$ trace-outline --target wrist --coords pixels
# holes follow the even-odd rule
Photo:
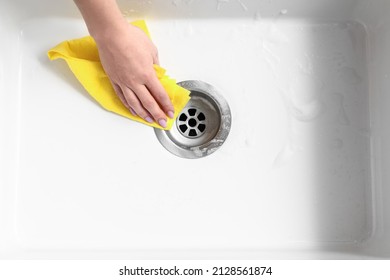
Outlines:
[[[124,18],[121,17],[109,22],[96,25],[89,27],[88,28],[90,34],[94,39],[97,43],[109,41],[112,41],[115,37],[120,36],[125,33],[128,27],[128,23],[127,22]]]
[[[126,29],[127,23],[120,10],[115,0],[74,0],[79,9],[84,19],[90,34],[96,41],[104,41],[108,39],[112,38],[113,35],[120,34]]]

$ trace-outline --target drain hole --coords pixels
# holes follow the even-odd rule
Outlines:
[[[197,133],[195,129],[191,129],[189,132],[189,136],[193,136],[191,137],[197,136]]]
[[[182,133],[186,133],[184,132],[188,129],[187,125],[183,124],[184,125],[180,125],[179,127]]]
[[[187,118],[186,114],[182,113],[179,118],[180,121],[186,121],[187,119]]]
[[[205,119],[205,115],[201,112],[200,114],[199,112],[198,119],[200,121],[204,121]]]
[[[191,92],[191,98],[188,103],[178,115],[178,118],[174,122],[174,126],[169,130],[163,130],[155,128],[156,135],[161,144],[170,152],[175,155],[184,158],[194,159],[208,156],[213,153],[222,146],[229,134],[231,123],[231,114],[230,109],[226,101],[223,97],[212,85],[199,81],[185,81],[178,84]],[[190,183],[199,178],[201,174],[190,179]],[[191,167],[189,173],[193,173]]]
[[[188,124],[190,127],[195,127],[197,124],[197,122],[194,118],[190,118],[192,119],[189,119]]]
[[[189,115],[191,116],[195,116],[196,112],[196,109],[192,108],[188,110]]]

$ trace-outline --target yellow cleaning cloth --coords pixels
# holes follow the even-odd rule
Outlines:
[[[67,41],[65,41],[48,51],[48,56],[50,60],[54,60],[60,58],[65,60],[71,70],[90,95],[104,108],[120,115],[147,125],[162,129],[164,128],[155,123],[149,123],[138,116],[132,115],[126,107],[125,107],[117,96],[108,77],[105,72],[100,61],[96,44],[92,37],[88,36],[83,38]],[[174,119],[168,119],[166,130],[171,129],[174,120],[190,99],[189,91],[177,85],[175,80],[164,74],[166,70],[154,64],[157,77],[168,94],[173,104],[175,113]],[[130,23],[140,28],[150,37],[150,34],[144,21],[142,20]]]

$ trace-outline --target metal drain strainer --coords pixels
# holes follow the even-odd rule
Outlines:
[[[229,133],[231,125],[231,116],[230,109],[226,101],[217,91],[213,86],[201,81],[184,81],[177,84],[191,91],[191,98],[187,105],[178,116],[171,130],[167,131],[159,129],[155,129],[156,136],[162,145],[170,152],[180,157],[193,159],[204,157],[213,153],[224,143]]]
[[[202,135],[205,131],[206,127],[206,119],[205,114],[201,111],[203,110],[193,107],[191,108],[185,108],[176,121],[176,123],[180,132],[185,136],[191,138],[197,137]]]

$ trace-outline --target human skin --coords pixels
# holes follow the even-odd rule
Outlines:
[[[115,0],[74,0],[82,15],[87,26],[89,32],[96,42],[98,48],[100,59],[104,69],[110,80],[116,93],[124,105],[130,110],[133,115],[137,115],[144,119],[150,123],[156,122],[161,126],[165,128],[167,123],[167,117],[173,118],[174,114],[174,108],[166,92],[159,81],[152,64],[159,64],[158,54],[157,49],[144,32],[138,28],[129,24],[122,15],[118,6]]]

